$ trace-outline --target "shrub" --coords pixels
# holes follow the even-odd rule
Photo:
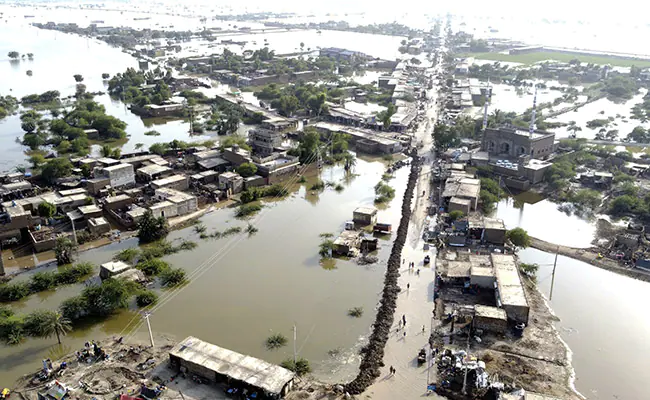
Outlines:
[[[186,280],[186,274],[184,270],[179,268],[174,269],[168,269],[164,271],[161,275],[161,279],[163,286],[171,287],[176,286],[185,282]]]
[[[325,184],[323,181],[319,181],[315,183],[310,187],[310,190],[321,190],[325,188]]]
[[[13,283],[0,285],[0,301],[6,302],[9,301],[16,301],[28,296],[31,292],[29,283],[25,282],[19,282]]]
[[[158,298],[157,294],[154,292],[150,290],[144,290],[137,294],[136,298],[136,302],[139,307],[143,307],[154,304],[157,302]]]
[[[81,295],[66,299],[61,305],[60,309],[64,317],[72,321],[77,320],[87,315],[88,311],[88,305],[87,301],[85,297]]]
[[[52,288],[56,286],[56,272],[50,272],[45,271],[41,272],[38,272],[33,275],[30,282],[30,288],[31,292],[38,292],[47,290]]]
[[[160,274],[164,271],[169,269],[170,267],[168,263],[162,260],[155,258],[149,259],[145,261],[138,263],[136,267],[143,272],[146,276],[156,276]]]
[[[319,255],[323,258],[331,258],[331,252],[333,248],[334,244],[333,240],[328,239],[324,239],[319,246]]]
[[[261,210],[262,206],[258,204],[244,204],[240,206],[239,206],[236,212],[236,217],[240,218],[248,216],[253,214]]]
[[[287,359],[283,361],[280,365],[285,368],[294,372],[299,376],[302,376],[306,374],[311,372],[311,368],[309,363],[307,359],[302,358],[298,358],[294,363],[294,359]]]
[[[113,256],[113,261],[120,261],[128,263],[133,264],[140,254],[139,248],[131,247],[133,248],[127,248],[122,250]]]
[[[382,181],[380,181],[375,187],[375,191],[376,195],[375,202],[378,203],[383,203],[392,200],[395,196],[395,190],[389,185]]]
[[[459,219],[463,218],[464,214],[462,211],[458,210],[454,210],[449,213],[449,216],[452,221],[455,221]]]
[[[348,316],[359,318],[362,316],[364,311],[362,307],[354,307],[348,310]]]
[[[268,350],[273,350],[278,349],[286,345],[288,341],[288,339],[283,335],[279,333],[276,333],[267,338],[265,342],[265,345]]]

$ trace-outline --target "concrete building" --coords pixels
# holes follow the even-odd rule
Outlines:
[[[163,188],[168,188],[177,190],[181,191],[189,189],[189,177],[185,175],[177,174],[156,180],[150,183],[151,188],[155,190]]]
[[[350,255],[354,250],[359,248],[361,244],[361,237],[359,232],[350,230],[345,230],[334,240],[333,244],[332,251],[335,255],[346,256]]]
[[[249,151],[243,149],[236,145],[231,147],[224,150],[221,157],[225,160],[229,162],[236,167],[244,163],[252,162],[251,155]]]
[[[345,60],[349,61],[364,60],[370,57],[365,54],[360,52],[354,51],[338,48],[331,47],[327,48],[320,49],[319,54],[322,57],[329,57],[338,60]]]
[[[446,180],[445,187],[442,194],[442,197],[449,205],[452,198],[455,199],[455,203],[459,208],[464,206],[465,202],[461,203],[460,200],[469,200],[471,210],[476,210],[478,206],[478,202],[480,189],[480,180],[476,179],[463,177],[451,177]]]
[[[480,305],[474,305],[475,313],[472,322],[473,328],[496,333],[502,334],[506,332],[508,327],[508,324],[506,312],[502,309],[495,307]]]
[[[110,278],[118,275],[132,268],[132,266],[123,262],[119,261],[111,261],[113,262],[108,262],[100,266],[100,271],[99,275],[102,280]]]
[[[529,307],[521,279],[517,268],[515,259],[513,255],[497,254],[493,253],[491,256],[496,278],[497,286],[495,293],[497,305],[506,311],[508,319],[526,324],[528,323],[529,313]]]
[[[150,209],[155,217],[164,216],[162,217],[169,218],[188,214],[198,210],[198,205],[197,198],[194,196],[174,189],[166,188],[160,188],[155,191],[155,197],[162,202],[157,203],[150,207]]]
[[[173,173],[173,170],[167,166],[154,164],[152,164],[140,168],[136,170],[136,180],[143,182],[150,182],[154,180],[162,178],[169,175]]]
[[[231,195],[239,193],[243,190],[244,183],[244,179],[238,174],[234,172],[227,172],[220,174],[218,180],[220,189],[225,190]]]
[[[459,197],[453,197],[449,200],[448,211],[450,213],[456,211],[461,211],[464,215],[468,215],[472,208],[472,200],[468,199],[464,199]]]
[[[111,166],[100,168],[95,167],[95,177],[108,179],[110,181],[110,185],[114,188],[118,188],[126,186],[131,186],[135,184],[135,175],[133,165],[129,164],[117,164]]]
[[[295,156],[290,156],[283,152],[278,154],[277,152],[265,158],[253,157],[253,161],[258,169],[258,174],[265,178],[266,178],[268,184],[272,184],[280,180],[284,177],[292,174],[297,171],[300,165],[299,158]]]
[[[83,219],[87,221],[93,218],[101,217],[102,215],[102,210],[97,206],[93,204],[91,205],[86,205],[78,207],[79,212],[80,212],[83,217]]]
[[[252,146],[254,153],[264,157],[272,154],[275,149],[281,147],[283,140],[281,132],[262,128],[254,129],[249,131],[249,140]]]
[[[92,235],[97,236],[110,232],[110,225],[106,219],[102,217],[92,218],[88,220],[88,229]]]
[[[125,194],[119,194],[121,195],[107,197],[102,200],[103,204],[103,208],[107,210],[113,210],[122,209],[127,207],[133,203],[133,198]]]
[[[555,135],[554,133],[536,130],[531,135],[528,130],[512,126],[503,126],[498,128],[487,128],[484,133],[482,144],[482,150],[487,152],[491,155],[512,159],[517,158],[523,155],[527,155],[535,159],[541,159],[550,156],[554,151]]]
[[[211,344],[190,336],[177,344],[169,353],[170,368],[175,372],[185,371],[190,374],[197,375],[214,383],[230,382],[237,383],[250,387],[259,392],[259,398],[284,398],[293,387],[294,373],[282,367]]]
[[[475,285],[483,289],[494,290],[494,284],[496,279],[490,256],[484,255],[479,255],[469,254],[470,274],[470,284]]]
[[[353,211],[353,222],[364,225],[371,225],[377,223],[377,216],[378,210],[373,207],[359,207]]]

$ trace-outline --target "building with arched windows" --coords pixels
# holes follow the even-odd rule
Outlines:
[[[536,130],[531,134],[528,130],[513,126],[503,126],[496,128],[486,128],[483,136],[482,145],[482,150],[487,152],[492,156],[496,156],[504,158],[518,158],[524,155],[528,156],[533,159],[545,159],[553,153],[555,148],[555,134],[551,132]]]

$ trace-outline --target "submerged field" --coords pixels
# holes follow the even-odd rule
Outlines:
[[[513,55],[507,54],[490,52],[482,53],[468,53],[461,55],[465,57],[472,57],[479,59],[526,64],[532,64],[543,61],[552,60],[563,62],[568,62],[577,58],[582,62],[586,63],[601,64],[599,65],[609,64],[614,66],[625,67],[637,66],[638,67],[650,67],[650,61],[644,60],[635,60],[621,59],[614,57],[573,54],[569,54],[554,52],[539,51],[530,53]]]

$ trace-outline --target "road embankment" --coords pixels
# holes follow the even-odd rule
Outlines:
[[[576,248],[553,244],[537,238],[531,237],[531,247],[547,252],[552,253],[556,252],[561,255],[588,263],[597,267],[627,276],[636,279],[650,282],[650,273],[635,268],[631,268],[623,266],[616,261],[605,257],[599,258],[597,250]]]

